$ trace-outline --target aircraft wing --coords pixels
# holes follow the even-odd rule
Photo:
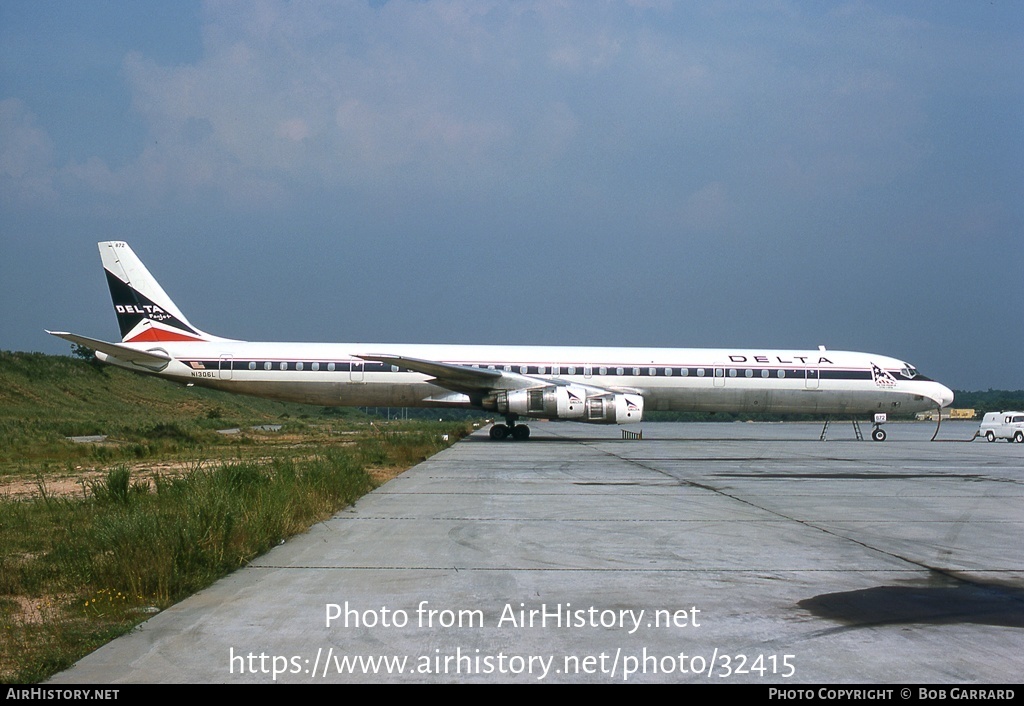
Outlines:
[[[355,356],[361,359],[385,363],[431,376],[431,382],[447,389],[462,392],[524,389],[562,383],[507,371],[441,362],[388,354],[368,354]]]
[[[65,332],[46,331],[47,333],[71,342],[150,370],[162,370],[173,358],[165,353],[157,351],[143,351],[120,344],[107,342],[100,340]]]
[[[388,354],[367,354],[354,356],[361,359],[376,361],[431,376],[430,382],[446,389],[464,393],[527,389],[554,386],[568,386],[569,382],[556,378],[538,377],[509,371],[455,364]],[[602,387],[586,384],[574,383],[575,387],[586,389],[596,394],[611,392],[622,392],[636,394],[643,394],[635,388],[615,387]]]

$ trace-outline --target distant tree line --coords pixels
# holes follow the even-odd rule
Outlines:
[[[952,406],[956,408],[971,408],[975,409],[979,418],[986,412],[1014,410],[1015,411],[1024,410],[1024,390],[1011,391],[990,389],[986,391],[966,391],[954,390],[954,401]]]

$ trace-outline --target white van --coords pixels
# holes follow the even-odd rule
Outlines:
[[[994,442],[997,438],[1001,438],[1018,443],[1024,443],[1024,412],[1012,411],[985,413],[978,432],[978,436],[983,436],[990,442]]]

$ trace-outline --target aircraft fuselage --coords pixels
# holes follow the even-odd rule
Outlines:
[[[326,406],[382,406],[407,407],[479,406],[483,396],[467,390],[459,395],[429,382],[430,376],[398,366],[355,357],[385,350],[414,358],[516,374],[557,385],[578,385],[643,396],[647,411],[713,411],[836,414],[915,412],[949,404],[953,396],[945,387],[921,375],[908,376],[906,363],[885,356],[845,351],[807,351],[568,347],[226,342],[222,343],[191,342],[139,348],[165,351],[174,358],[159,374],[183,382],[244,394]],[[151,373],[141,366],[122,363],[123,367]],[[119,363],[119,359],[99,354],[110,363]],[[879,378],[876,368],[887,373]]]

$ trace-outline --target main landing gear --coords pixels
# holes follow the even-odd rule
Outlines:
[[[530,429],[527,425],[515,423],[517,416],[506,417],[506,424],[493,424],[489,432],[491,440],[504,440],[510,436],[515,440],[527,440],[530,435]]]

